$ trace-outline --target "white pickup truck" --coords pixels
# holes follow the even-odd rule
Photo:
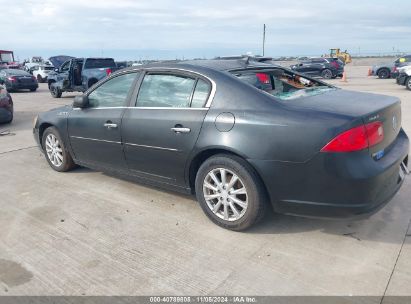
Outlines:
[[[409,90],[411,90],[411,66],[405,66],[398,69],[399,73],[399,74],[396,81],[398,83],[396,84],[407,86],[405,87]]]

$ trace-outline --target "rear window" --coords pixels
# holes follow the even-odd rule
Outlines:
[[[45,70],[54,70],[54,67],[52,66],[46,66],[42,68]]]
[[[24,76],[30,76],[32,75],[27,72],[22,70],[16,69],[6,69],[4,70],[7,75]]]
[[[322,58],[314,58],[310,60],[313,62],[311,63],[322,63],[326,62],[326,60]]]
[[[116,65],[113,59],[109,58],[102,58],[100,59],[87,59],[85,64],[85,68],[87,69],[100,68],[115,68],[116,66]]]
[[[271,95],[283,100],[290,100],[306,96],[311,96],[321,94],[331,90],[335,90],[335,88],[314,80],[298,75],[293,74],[292,72],[280,69],[275,69],[271,70],[263,70],[259,71],[251,70],[236,71],[232,73],[242,81],[247,83]]]

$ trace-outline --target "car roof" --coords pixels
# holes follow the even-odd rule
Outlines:
[[[163,62],[153,63],[137,66],[129,67],[122,70],[130,70],[150,68],[179,69],[177,68],[186,69],[190,69],[194,71],[202,70],[205,68],[217,71],[226,71],[243,69],[258,68],[263,68],[276,67],[284,69],[284,68],[274,64],[270,63],[271,64],[265,63],[257,62],[251,59],[248,62],[246,58],[242,59],[235,59],[231,60],[227,59],[194,60],[174,62]]]

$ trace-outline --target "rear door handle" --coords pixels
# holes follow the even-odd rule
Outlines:
[[[191,129],[190,128],[178,127],[175,127],[171,128],[171,130],[178,134],[181,133],[187,133],[191,132]]]
[[[104,128],[105,127],[108,129],[117,128],[117,124],[109,122],[107,122],[104,124]]]

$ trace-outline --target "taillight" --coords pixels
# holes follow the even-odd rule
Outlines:
[[[367,133],[369,145],[369,147],[375,146],[376,145],[383,141],[384,137],[383,124],[382,122],[375,122],[367,124],[365,126]]]
[[[338,70],[339,66],[338,62],[334,61],[331,61],[331,65],[332,65],[336,68],[337,68]]]
[[[13,75],[12,77],[8,77],[8,80],[13,82],[17,80],[16,79]]]
[[[36,81],[37,80],[36,77],[33,76],[31,77],[33,81]]]
[[[373,122],[368,124],[356,127],[348,130],[338,135],[321,149],[321,152],[350,152],[362,150],[373,146],[383,141],[384,137],[383,126],[382,122]]]
[[[260,73],[256,73],[256,78],[257,76],[258,80],[264,84],[270,84],[270,78],[268,74]]]
[[[106,70],[106,74],[107,76],[111,74],[112,73],[112,69],[111,68],[107,68]]]

